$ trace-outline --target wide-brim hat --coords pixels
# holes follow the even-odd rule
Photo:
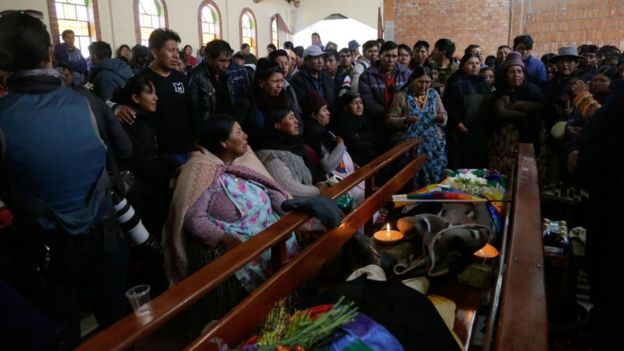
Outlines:
[[[303,55],[304,58],[310,56],[315,57],[327,55],[327,53],[322,50],[319,46],[315,45],[310,46],[304,50]]]
[[[574,58],[572,59],[580,60],[582,57],[577,54],[577,49],[574,47],[562,47],[558,49],[558,54],[550,59],[549,62],[555,62],[560,59],[563,58]]]

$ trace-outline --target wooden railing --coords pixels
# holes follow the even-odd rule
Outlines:
[[[539,351],[548,349],[548,325],[546,311],[546,299],[544,277],[543,242],[537,167],[532,144],[521,144],[517,161],[514,186],[514,196],[512,218],[512,224],[505,262],[506,267],[502,284],[502,294],[495,337],[495,350],[532,350]]]
[[[289,236],[291,232],[311,217],[305,213],[290,213],[268,228],[241,245],[227,252],[223,256],[196,272],[150,302],[149,312],[141,315],[130,314],[107,329],[89,339],[79,346],[78,350],[123,350],[131,347],[153,332],[197,301],[232,275],[241,267],[266,250],[274,248],[274,254]],[[402,170],[374,193],[368,188],[366,194],[373,194],[361,205],[345,218],[339,227],[329,232],[298,255],[282,269],[272,276],[206,334],[192,344],[189,349],[200,349],[206,346],[205,341],[214,335],[222,337],[227,341],[237,341],[250,332],[252,327],[260,323],[277,296],[283,296],[293,291],[307,277],[314,273],[326,259],[336,253],[342,244],[356,232],[372,215],[389,195],[396,192],[415,176],[425,162],[425,156],[419,155]],[[337,198],[361,182],[369,179],[400,156],[413,151],[418,144],[419,140],[409,140],[385,153],[347,177],[340,183],[326,190],[323,194],[332,198]],[[236,328],[225,328],[243,314],[245,318],[239,318],[245,326],[241,326],[241,322],[237,322]]]

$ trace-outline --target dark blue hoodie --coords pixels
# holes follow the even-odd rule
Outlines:
[[[94,93],[104,101],[109,100],[112,96],[114,90],[118,87],[123,87],[125,83],[133,74],[133,72],[129,65],[124,61],[118,58],[113,59],[107,58],[93,65],[91,69],[94,87]]]

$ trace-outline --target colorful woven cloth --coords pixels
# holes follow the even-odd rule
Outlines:
[[[460,169],[450,171],[446,179],[439,183],[426,186],[417,190],[413,193],[407,195],[406,200],[425,200],[487,201],[487,207],[494,223],[497,233],[501,233],[502,229],[502,217],[505,207],[505,195],[507,190],[508,182],[507,177],[495,171],[484,169]],[[400,201],[397,204],[398,207],[405,205]]]

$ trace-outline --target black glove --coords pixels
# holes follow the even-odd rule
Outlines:
[[[343,214],[336,203],[329,197],[319,195],[319,196],[305,198],[291,199],[284,201],[281,205],[282,210],[287,211],[301,211],[311,215],[318,219],[324,226],[330,229],[337,227],[340,224]]]

